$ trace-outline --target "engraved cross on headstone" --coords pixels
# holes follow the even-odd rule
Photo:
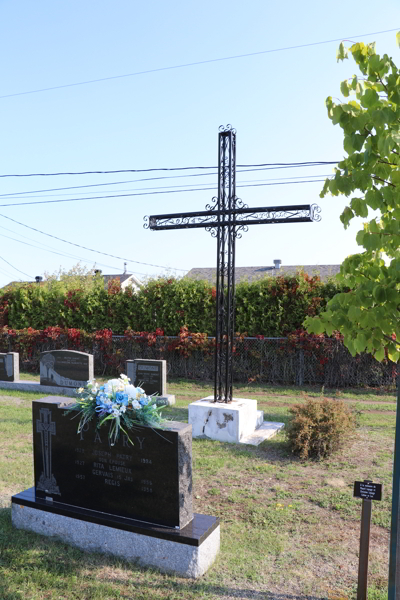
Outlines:
[[[60,492],[55,479],[52,473],[52,467],[51,436],[56,435],[56,423],[51,420],[51,410],[47,408],[40,408],[40,419],[36,419],[36,431],[41,434],[42,459],[43,463],[43,471],[38,482],[37,489],[54,494],[60,494]]]
[[[250,208],[236,197],[236,132],[229,124],[226,127],[220,127],[218,165],[218,197],[213,199],[213,204],[205,206],[207,211],[156,215],[145,217],[146,222],[144,227],[154,230],[205,228],[217,241],[216,309],[216,327],[214,397],[215,402],[232,402],[233,370],[234,327],[235,293],[235,240],[241,237],[241,231],[248,231],[248,225],[311,222],[320,220],[318,205],[297,205]]]

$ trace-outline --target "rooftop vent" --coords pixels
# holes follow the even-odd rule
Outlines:
[[[272,262],[274,262],[274,268],[276,269],[280,269],[281,267],[281,263],[283,262],[279,259],[276,259]]]

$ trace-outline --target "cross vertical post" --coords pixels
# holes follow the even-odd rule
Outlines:
[[[236,239],[241,237],[240,231],[248,232],[248,226],[259,224],[302,223],[320,221],[320,208],[316,205],[297,205],[248,208],[236,195],[236,131],[230,126],[220,127],[218,163],[218,198],[213,198],[213,205],[206,205],[206,211],[155,215],[144,217],[144,228],[154,230],[186,229],[191,228],[205,228],[217,241],[216,300],[216,327],[214,389],[214,402],[232,402],[235,298],[235,249]]]
[[[218,206],[217,251],[216,298],[216,337],[214,395],[218,402],[223,398],[228,398],[228,402],[232,400],[233,374],[232,364],[234,336],[235,262],[235,246],[236,236],[235,227],[232,223],[236,206],[236,132],[232,129],[225,128],[219,135],[218,193]]]

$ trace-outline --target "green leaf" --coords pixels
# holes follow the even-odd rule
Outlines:
[[[385,358],[385,352],[383,347],[382,347],[377,350],[376,351],[374,355],[375,359],[380,362]]]
[[[351,209],[350,207],[345,207],[345,208],[343,212],[340,217],[340,219],[344,225],[345,229],[348,227],[350,220],[354,217],[354,213]]]
[[[380,127],[385,125],[386,123],[386,118],[385,113],[381,110],[377,109],[373,111],[372,110],[371,117],[372,121],[375,127]]]
[[[353,321],[354,322],[358,322],[361,316],[361,310],[359,307],[355,306],[351,306],[348,312],[349,319]]]
[[[396,33],[396,38],[397,44],[400,48],[400,31]]]
[[[367,343],[366,335],[362,332],[359,332],[354,342],[354,345],[358,353],[360,353],[364,351],[366,347]]]
[[[389,351],[388,353],[388,357],[393,363],[397,363],[400,358],[400,351],[396,350],[392,351]]]
[[[382,198],[381,194],[378,190],[372,189],[373,190],[368,190],[365,196],[365,199],[367,203],[373,210],[377,210],[382,204]]]
[[[386,291],[385,287],[381,285],[376,285],[378,286],[375,286],[373,291],[373,295],[377,302],[382,303],[386,302]]]
[[[356,241],[358,245],[363,246],[364,236],[365,236],[365,232],[364,230],[360,230],[357,234],[356,237]]]
[[[348,85],[347,80],[346,80],[342,82],[340,86],[341,92],[344,95],[342,96],[348,97],[349,95],[349,89]]]
[[[364,200],[360,198],[353,198],[350,204],[351,208],[357,216],[359,216],[365,218],[368,216],[368,208],[367,208],[365,200]]]
[[[336,57],[337,57],[337,61],[347,59],[348,55],[348,52],[346,48],[344,47],[343,42],[341,42],[338,49]]]
[[[393,169],[390,175],[390,180],[391,178],[392,183],[397,184],[395,185],[400,184],[400,169]]]
[[[379,96],[376,91],[371,89],[367,89],[363,95],[361,99],[361,105],[365,108],[371,108],[376,105],[379,101]]]

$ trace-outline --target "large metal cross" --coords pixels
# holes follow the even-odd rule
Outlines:
[[[236,132],[230,125],[220,127],[218,158],[218,197],[213,199],[213,205],[206,205],[206,211],[175,214],[164,214],[145,217],[145,227],[154,230],[205,228],[217,241],[216,308],[216,334],[215,355],[214,402],[232,402],[235,293],[235,239],[241,237],[241,231],[248,231],[248,225],[311,222],[320,220],[319,207],[315,205],[297,205],[250,208],[236,197]]]

